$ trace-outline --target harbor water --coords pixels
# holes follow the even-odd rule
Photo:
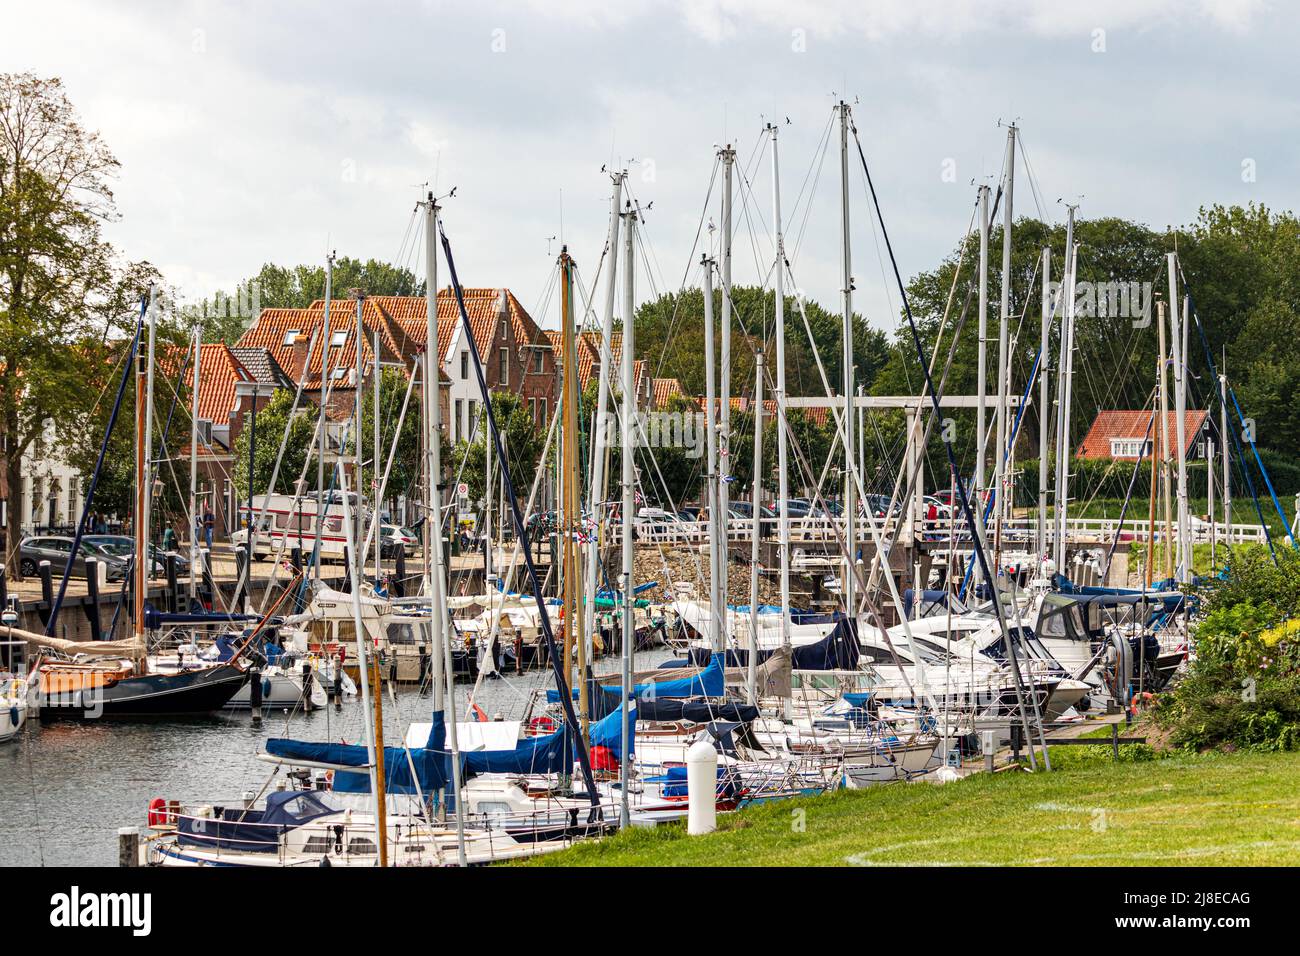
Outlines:
[[[0,866],[114,866],[117,862],[117,828],[145,825],[148,804],[155,796],[194,803],[236,804],[246,792],[257,793],[283,777],[285,770],[258,758],[269,738],[289,736],[305,740],[364,743],[364,713],[359,698],[307,714],[267,710],[259,728],[247,711],[226,711],[208,717],[132,722],[29,722],[21,735],[0,747]],[[474,701],[491,718],[520,719],[533,690],[554,685],[549,669],[483,680]],[[429,720],[431,697],[412,687],[398,689],[396,704],[386,693],[383,718],[385,743],[400,744],[410,723]],[[637,654],[637,669],[655,667],[671,654],[662,648]],[[457,682],[455,704],[459,718],[465,720],[466,700],[474,684]],[[616,671],[618,661],[608,658],[598,663],[596,673]]]

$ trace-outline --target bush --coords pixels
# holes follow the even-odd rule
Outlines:
[[[1291,549],[1279,549],[1276,566],[1265,548],[1253,548],[1235,557],[1224,580],[1214,582],[1205,589],[1203,615],[1194,628],[1195,658],[1173,690],[1159,698],[1154,714],[1157,724],[1169,730],[1172,745],[1193,751],[1246,749],[1268,751],[1300,749],[1300,557]]]

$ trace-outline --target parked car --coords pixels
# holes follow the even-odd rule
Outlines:
[[[732,501],[729,506],[733,516],[748,519],[752,517],[753,511],[751,501]],[[777,512],[773,509],[765,505],[760,505],[760,516],[765,519],[777,517]]]
[[[381,554],[391,557],[395,557],[400,549],[406,555],[411,555],[419,542],[413,531],[398,525],[390,524],[382,524],[380,529],[381,539]]]
[[[93,534],[83,536],[82,542],[100,550],[104,554],[128,563],[134,553],[135,545],[134,537],[122,535]],[[167,553],[155,545],[150,544],[148,550],[151,559],[150,576],[160,576],[166,574],[165,559]],[[188,558],[178,554],[178,573],[187,573],[189,566]]]
[[[870,494],[866,496],[865,505],[870,508],[873,516],[878,519],[883,519],[889,516],[898,517],[901,513],[901,507],[893,503],[888,496],[876,494]]]
[[[663,534],[670,534],[681,530],[682,520],[676,513],[655,507],[643,507],[636,512],[635,527],[640,533]]]
[[[20,543],[20,567],[23,575],[36,576],[41,561],[49,561],[54,572],[61,575],[73,550],[74,538],[62,536],[27,537]],[[73,573],[84,576],[86,572],[86,558],[94,558],[105,563],[108,581],[120,581],[126,576],[128,564],[127,559],[109,553],[83,539],[80,550],[73,563]]]

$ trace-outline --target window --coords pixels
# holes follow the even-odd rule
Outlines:
[[[541,414],[541,424],[545,425],[549,422],[548,413],[548,400],[544,397],[539,399]]]
[[[458,440],[464,430],[463,417],[463,399],[456,399],[454,405],[455,409],[450,436],[453,441]]]
[[[348,370],[340,367],[332,370],[331,378],[336,381],[344,378],[347,374]]]
[[[508,327],[506,318],[502,317],[499,323],[499,336],[504,341],[508,339]]]
[[[460,354],[460,376],[462,380],[468,379],[468,352],[463,350]]]
[[[1150,453],[1151,443],[1143,439],[1115,438],[1110,440],[1111,458],[1135,458],[1144,457]]]
[[[541,374],[544,372],[544,351],[541,349],[536,349],[534,352],[535,359],[534,364],[534,373]]]
[[[509,386],[509,349],[503,346],[499,351],[499,380],[501,385],[505,386]]]
[[[286,332],[283,343],[284,346],[293,346],[302,330],[296,329],[291,329]]]
[[[535,397],[530,397],[528,401],[529,403],[529,410],[530,416],[536,424],[538,420],[537,415],[538,410],[537,405],[537,401]]]
[[[346,344],[348,337],[348,332],[344,330],[333,332],[331,336],[331,347],[342,347]]]

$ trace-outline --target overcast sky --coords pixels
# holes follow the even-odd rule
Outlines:
[[[555,325],[555,299],[543,309],[561,231],[588,282],[592,281],[607,227],[609,180],[600,167],[626,167],[645,212],[649,269],[638,272],[639,297],[677,287],[687,271],[719,143],[733,142],[750,186],[738,189],[736,281],[756,281],[759,260],[770,258],[771,179],[760,141],[764,121],[779,122],[783,206],[798,285],[833,309],[839,290],[838,140],[824,157],[819,148],[838,94],[850,98],[904,276],[931,267],[957,243],[970,218],[976,180],[999,172],[1007,122],[1018,121],[1028,164],[1017,169],[1016,213],[1063,219],[1062,197],[1081,203],[1081,216],[1122,215],[1159,227],[1192,221],[1200,204],[1256,201],[1292,208],[1300,178],[1296,54],[1300,8],[1245,0],[1110,0],[1001,3],[750,0],[353,3],[43,2],[10,9],[0,36],[0,69],[61,76],[87,124],[98,129],[123,164],[117,192],[121,221],[109,233],[127,257],[152,260],[188,299],[231,287],[266,263],[321,262],[329,248],[344,256],[412,259],[406,232],[423,182],[458,191],[443,213],[465,285],[510,286],[544,325]],[[876,325],[893,328],[897,317],[855,162],[852,189],[856,305]],[[716,192],[704,219],[718,220]]]

